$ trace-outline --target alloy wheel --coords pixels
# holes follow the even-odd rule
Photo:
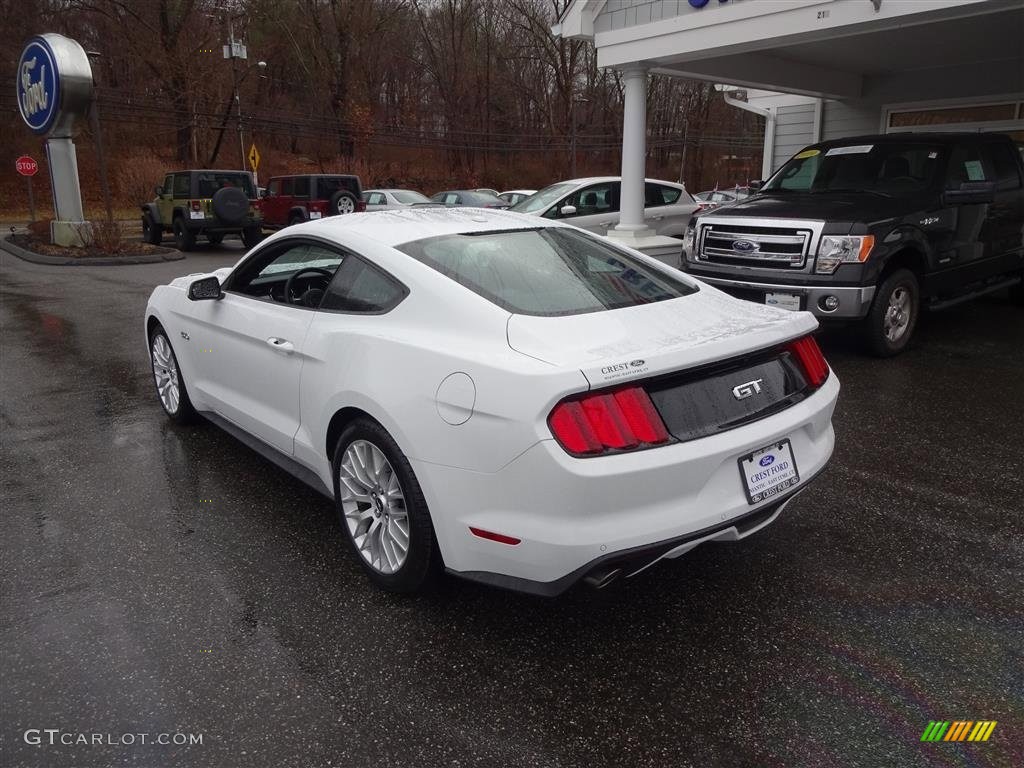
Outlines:
[[[173,415],[177,413],[180,401],[180,388],[179,375],[175,359],[169,343],[164,335],[158,333],[153,337],[151,351],[152,367],[157,389],[162,405],[169,414]]]
[[[406,561],[410,542],[410,525],[403,492],[396,471],[381,450],[367,440],[355,440],[345,448],[339,470],[339,492],[345,523],[358,551],[368,565],[377,572],[387,575],[396,573]]]

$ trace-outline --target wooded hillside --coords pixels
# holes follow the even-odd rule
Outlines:
[[[447,186],[538,187],[570,176],[574,126],[577,175],[619,173],[623,91],[617,72],[597,70],[591,45],[553,38],[549,29],[568,0],[93,0],[0,0],[6,30],[0,53],[0,68],[12,79],[22,44],[33,34],[50,30],[73,36],[90,52],[99,92],[98,105],[116,204],[124,209],[149,196],[165,170],[190,166],[241,167],[241,154],[232,78],[238,78],[244,147],[256,142],[262,157],[260,176],[293,171],[351,171],[361,174],[365,185],[405,185],[430,193]],[[678,180],[686,141],[684,179],[690,191],[742,182],[759,173],[762,124],[755,116],[727,107],[709,84],[652,76],[648,94],[648,175]],[[13,160],[24,151],[43,161],[42,141],[30,134],[18,117],[12,88],[0,89],[0,144],[3,148],[0,201],[5,209],[23,208],[24,185],[13,173]],[[90,130],[86,124],[76,142],[84,191],[89,205],[97,204],[96,159]],[[225,60],[222,50],[231,33],[247,46],[247,60]],[[45,171],[36,178],[46,205]]]

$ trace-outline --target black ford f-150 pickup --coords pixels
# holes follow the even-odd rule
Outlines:
[[[922,307],[937,309],[1007,286],[1020,300],[1024,265],[1024,150],[1005,134],[900,134],[851,138],[815,144],[796,154],[764,184],[753,198],[694,217],[688,234],[683,269],[738,297],[787,308],[809,310],[822,319],[859,321],[864,338],[872,352],[885,357],[901,352],[910,340]]]

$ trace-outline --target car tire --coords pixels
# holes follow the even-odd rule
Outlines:
[[[175,246],[178,250],[185,252],[193,250],[196,243],[196,238],[195,233],[186,227],[183,218],[179,216],[174,219],[172,229],[174,238]]]
[[[162,227],[156,224],[151,213],[145,212],[142,216],[142,230],[144,242],[157,246],[161,245],[162,239]]]
[[[241,238],[245,247],[247,248],[251,248],[258,244],[262,238],[261,228],[258,226],[251,226],[243,229],[241,233]]]
[[[208,233],[206,236],[209,243],[213,245],[220,245],[222,242],[224,237],[223,233]]]
[[[329,204],[329,215],[342,215],[355,212],[356,208],[356,197],[347,191],[339,191],[334,193],[330,199]]]
[[[180,424],[192,423],[196,418],[196,412],[192,404],[172,346],[168,336],[162,326],[157,324],[149,335],[151,366],[158,398],[164,411],[170,419]]]
[[[898,269],[886,276],[879,286],[868,314],[864,321],[863,337],[870,352],[879,357],[892,357],[904,351],[910,342],[920,316],[920,288],[916,275],[908,269]]]
[[[337,442],[332,462],[336,511],[345,536],[370,580],[383,590],[399,593],[412,593],[422,591],[433,583],[441,572],[442,562],[427,504],[409,461],[389,433],[377,422],[367,418],[355,420],[344,429]],[[403,555],[401,548],[403,540],[406,548]]]

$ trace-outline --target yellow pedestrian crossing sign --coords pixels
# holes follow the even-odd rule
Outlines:
[[[255,144],[252,144],[248,156],[248,160],[251,166],[251,170],[255,173],[258,169],[260,161],[260,155]]]

